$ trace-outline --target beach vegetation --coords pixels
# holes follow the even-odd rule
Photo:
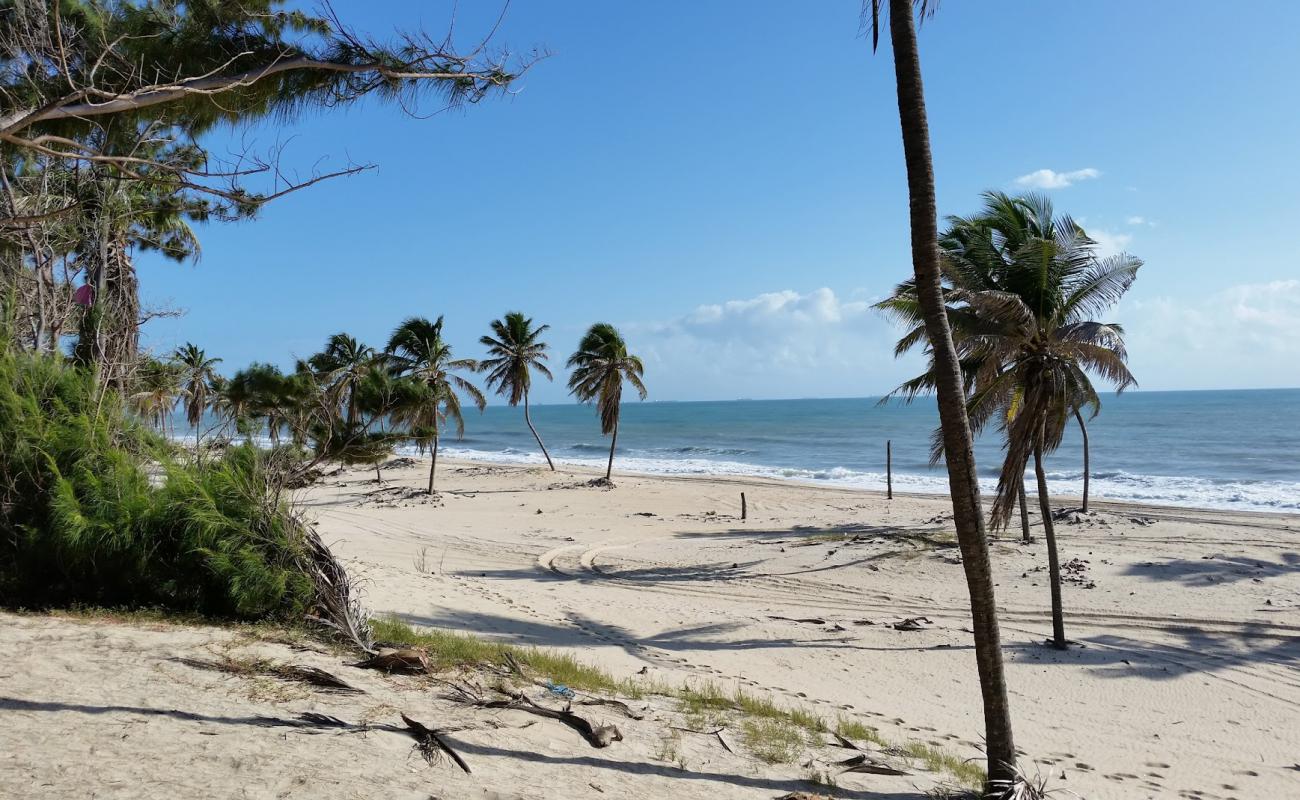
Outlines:
[[[617,441],[624,381],[631,384],[643,401],[648,393],[643,381],[644,365],[640,358],[630,353],[622,336],[614,326],[607,323],[596,323],[590,327],[579,343],[578,350],[568,359],[567,366],[573,370],[569,382],[570,392],[581,402],[595,404],[600,417],[602,434],[611,437],[610,451],[605,478],[606,483],[611,480],[613,462]]]
[[[555,465],[531,419],[529,401],[532,373],[535,371],[552,381],[553,376],[546,364],[548,344],[540,340],[540,335],[549,329],[549,325],[534,326],[532,319],[524,316],[521,312],[514,311],[491,323],[492,334],[480,337],[480,343],[488,349],[488,357],[480,361],[479,369],[487,373],[486,386],[506,398],[508,405],[514,407],[523,404],[525,422],[538,444],[551,470],[555,472]]]
[[[100,392],[89,370],[72,366],[55,356],[24,353],[0,346],[0,582],[0,602],[7,606],[45,607],[82,603],[110,606],[163,608],[221,617],[299,619],[314,607],[316,596],[307,531],[279,491],[273,455],[250,447],[230,448],[219,460],[177,462],[166,442],[130,417],[116,392]]]
[[[969,423],[960,360],[943,302],[941,261],[939,252],[936,191],[917,34],[917,18],[924,19],[936,12],[938,0],[863,0],[863,17],[874,50],[887,26],[892,47],[897,101],[909,195],[909,223],[915,295],[932,361],[942,441],[954,519],[971,606],[973,638],[984,713],[988,774],[992,781],[1014,781],[1016,756],[995,598],[972,436]]]
[[[778,718],[760,717],[744,719],[740,725],[742,743],[748,752],[761,761],[768,764],[791,763],[796,761],[808,742],[804,729]]]

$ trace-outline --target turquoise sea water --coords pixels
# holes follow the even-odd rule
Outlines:
[[[885,442],[893,441],[894,487],[900,491],[946,493],[946,472],[928,465],[928,443],[938,415],[932,398],[880,406],[877,398],[710,402],[629,402],[624,405],[615,469],[648,473],[757,476],[876,489],[885,486]],[[1094,498],[1196,507],[1264,511],[1300,512],[1300,389],[1283,390],[1136,392],[1104,397],[1101,415],[1089,423]],[[464,439],[444,439],[443,452],[450,456],[511,463],[542,463],[542,457],[524,423],[522,410],[494,404],[482,414],[467,412]],[[533,406],[533,419],[556,460],[566,463],[604,467],[608,449],[594,407],[568,404]],[[1071,427],[1061,448],[1046,460],[1053,493],[1078,496],[1082,486],[1082,454],[1077,427]],[[977,444],[977,463],[987,492],[993,489],[1001,462],[999,432],[991,429]]]
[[[615,469],[654,473],[751,475],[878,489],[884,488],[885,442],[892,440],[895,488],[901,491],[946,492],[946,472],[928,466],[928,443],[938,418],[933,399],[881,406],[877,398],[715,402],[627,403],[624,407]],[[1300,511],[1300,389],[1287,390],[1136,392],[1104,397],[1102,413],[1089,424],[1094,497],[1186,506],[1265,511]],[[543,461],[518,409],[490,406],[482,415],[468,415],[465,439],[443,441],[447,455],[496,461],[536,463]],[[533,406],[533,419],[555,458],[568,463],[604,466],[609,440],[601,436],[594,408],[577,404]],[[1047,462],[1052,491],[1075,496],[1082,491],[1082,454],[1077,425]],[[977,444],[977,462],[987,489],[994,487],[1001,459],[999,433],[991,429]]]

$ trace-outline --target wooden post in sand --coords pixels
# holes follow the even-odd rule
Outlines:
[[[892,500],[892,442],[887,440],[886,454],[887,456],[887,499]]]
[[[741,507],[741,519],[743,520],[747,519],[747,504],[745,495],[744,491],[740,493]]]

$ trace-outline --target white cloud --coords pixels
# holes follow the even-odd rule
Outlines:
[[[1053,170],[1044,168],[1021,176],[1015,179],[1016,185],[1027,188],[1046,189],[1053,189],[1066,188],[1079,181],[1098,178],[1101,174],[1099,170],[1090,167],[1066,172],[1057,172]]]
[[[1211,388],[1292,387],[1300,385],[1300,375],[1294,366],[1300,362],[1300,280],[1290,279],[1231,286],[1195,301],[1158,297],[1152,300],[1126,301],[1114,316],[1125,324],[1133,371],[1144,385],[1150,388]]]
[[[1087,229],[1087,235],[1097,242],[1096,252],[1097,256],[1104,258],[1118,254],[1126,251],[1133,238],[1131,234],[1113,232],[1102,229]]]
[[[891,348],[901,333],[871,307],[871,300],[842,298],[827,287],[804,293],[786,290],[701,306],[672,320],[626,325],[630,341],[657,374],[658,397],[711,398],[829,396],[881,394],[917,371],[917,364],[894,361]]]
[[[1155,221],[1147,219],[1146,217],[1137,215],[1127,217],[1126,224],[1133,226],[1139,226],[1156,227],[1157,223]]]

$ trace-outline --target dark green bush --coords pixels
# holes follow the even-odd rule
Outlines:
[[[281,498],[269,454],[246,445],[199,463],[177,459],[169,445],[128,416],[115,392],[98,393],[90,376],[59,358],[11,351],[0,338],[0,604],[11,607],[45,607],[77,603],[107,606],[148,606],[234,618],[302,615],[313,605],[313,583],[305,567],[307,557],[303,531]]]

